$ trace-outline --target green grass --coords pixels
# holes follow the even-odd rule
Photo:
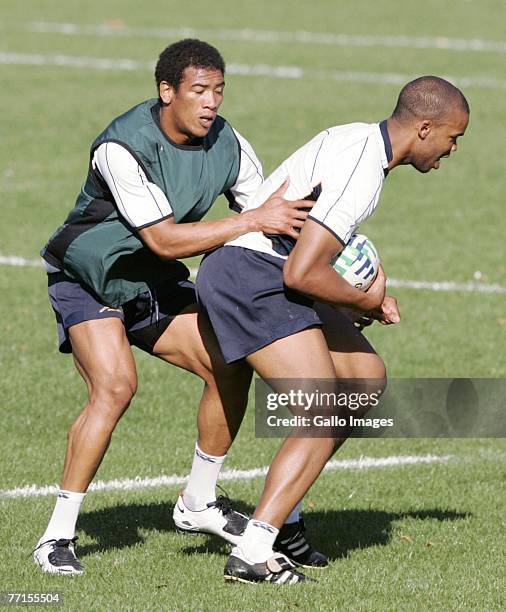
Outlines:
[[[51,510],[52,499],[46,498],[34,501],[14,500],[4,504],[4,526],[9,533],[16,533],[16,552],[9,556],[16,569],[3,574],[6,588],[62,592],[70,609],[118,608],[126,605],[127,609],[236,609],[240,604],[247,609],[305,609],[414,610],[425,609],[428,601],[432,610],[500,609],[504,604],[504,555],[501,534],[504,526],[500,504],[485,504],[497,497],[498,485],[504,474],[497,445],[469,442],[467,450],[451,441],[417,443],[416,452],[455,452],[455,458],[445,466],[324,474],[306,498],[311,507],[305,515],[315,543],[329,553],[333,561],[330,570],[308,572],[319,580],[319,584],[283,590],[224,584],[220,574],[227,555],[227,546],[206,536],[180,536],[174,532],[168,513],[177,493],[176,489],[122,493],[96,494],[87,498],[80,523],[81,552],[88,568],[86,576],[70,580],[40,575],[28,561],[33,540],[30,530],[19,528],[20,516],[25,516],[29,505],[33,527],[42,529],[44,516]],[[249,483],[233,485],[233,494],[246,502],[245,509],[250,511],[260,490],[260,479]],[[399,445],[391,443],[371,450],[376,454],[399,452]],[[139,444],[135,450],[146,455],[146,445]],[[356,455],[358,448],[344,455]]]
[[[87,575],[71,580],[41,575],[30,559],[31,550],[46,522],[54,501],[51,497],[0,500],[0,590],[62,591],[66,609],[190,610],[333,609],[374,610],[504,610],[504,483],[506,450],[504,440],[413,440],[351,440],[339,454],[339,458],[429,453],[453,456],[448,463],[323,474],[305,501],[307,523],[314,542],[332,557],[331,568],[317,574],[319,584],[286,589],[225,585],[221,577],[228,546],[205,536],[186,538],[176,535],[169,517],[178,487],[89,495],[77,531]],[[42,21],[94,24],[120,19],[128,26],[205,29],[230,63],[300,66],[306,70],[342,70],[417,75],[425,73],[504,79],[504,53],[450,51],[215,40],[211,30],[246,28],[263,30],[416,36],[503,40],[506,11],[500,0],[434,2],[388,1],[344,3],[262,2],[242,6],[227,0],[210,5],[197,0],[187,9],[178,2],[150,2],[148,10],[133,1],[103,1],[77,2],[5,1],[0,22],[0,52],[54,54],[153,61],[167,41],[151,36],[121,37],[28,33],[24,23]],[[123,72],[58,67],[0,65],[3,86],[0,105],[3,121],[0,172],[2,219],[0,254],[36,258],[40,247],[66,215],[85,176],[89,143],[111,118],[154,92],[150,70]],[[486,282],[506,284],[503,248],[504,116],[506,89],[464,88],[472,109],[470,126],[455,156],[426,177],[404,167],[389,175],[378,211],[363,228],[379,247],[388,274],[397,278],[467,282],[478,269]],[[0,489],[58,481],[68,428],[85,398],[85,389],[69,358],[56,353],[54,322],[41,269],[2,267],[1,272]],[[396,328],[371,327],[367,334],[386,361],[391,377],[504,377],[505,296],[419,291],[397,290],[404,322]],[[398,86],[330,81],[311,75],[301,80],[229,76],[222,112],[254,145],[267,173],[296,148],[326,126],[358,120],[373,121],[386,117],[395,102]],[[135,351],[139,372],[139,392],[117,430],[98,476],[102,479],[187,473],[195,437],[195,419],[201,384],[193,377]],[[275,440],[255,439],[251,406],[226,466],[248,469],[268,464],[278,444]],[[261,491],[262,479],[229,483],[229,492],[251,512]],[[214,219],[227,213],[222,200],[209,213]]]

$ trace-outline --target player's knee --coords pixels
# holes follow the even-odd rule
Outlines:
[[[365,385],[369,380],[375,387],[379,384],[383,390],[386,386],[387,375],[385,363],[381,357],[375,353],[369,354],[353,367],[352,371],[348,377],[353,378],[363,379]]]
[[[387,386],[387,374],[385,365],[381,357],[375,354],[373,358],[369,362],[367,370],[364,370],[360,377],[362,379],[360,392],[367,394],[370,398],[377,397],[381,397]],[[376,404],[372,403],[370,404],[364,405],[358,410],[357,415],[363,416],[369,411],[371,407]]]
[[[381,394],[385,391],[387,384],[387,375],[385,363],[377,354],[373,354],[368,361],[367,367],[363,369],[359,376],[363,382],[363,392],[370,394]]]
[[[375,354],[369,366],[369,371],[368,378],[373,379],[377,387],[384,391],[387,385],[387,372],[385,364],[383,360],[379,355]]]
[[[119,377],[97,387],[93,391],[90,398],[90,403],[95,411],[97,411],[107,418],[117,419],[128,407],[137,390],[137,378]]]
[[[383,360],[379,355],[375,354],[372,366],[373,370],[374,370],[375,378],[382,378],[386,380],[387,376],[386,366]]]
[[[110,405],[119,409],[128,407],[136,391],[137,387],[136,381],[132,381],[127,379],[123,379],[114,382],[105,389],[103,391],[105,397]]]

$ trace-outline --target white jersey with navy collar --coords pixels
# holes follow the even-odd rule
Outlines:
[[[326,228],[344,246],[360,224],[371,215],[377,205],[385,177],[388,172],[388,162],[393,158],[385,120],[380,124],[353,123],[329,128],[320,133],[285,160],[265,181],[248,201],[243,211],[259,207],[289,176],[290,184],[285,194],[286,199],[308,199],[316,201],[308,217]],[[288,237],[281,239],[258,232],[252,232],[241,236],[225,244],[251,249],[279,257],[286,257],[295,242]]]

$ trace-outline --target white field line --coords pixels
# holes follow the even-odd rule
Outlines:
[[[451,455],[442,456],[425,455],[421,456],[391,456],[383,458],[362,457],[358,459],[340,460],[331,460],[324,469],[325,472],[340,470],[366,470],[376,468],[387,468],[418,464],[446,463],[451,459]],[[104,481],[99,480],[89,486],[89,491],[122,491],[183,485],[189,478],[173,475],[172,476],[144,477],[127,478]],[[47,496],[55,494],[58,490],[58,485],[49,485],[41,486],[33,484],[12,489],[0,490],[0,499],[6,499]],[[246,470],[226,470],[220,476],[220,481],[228,481],[249,480],[266,475],[268,466]]]
[[[475,282],[460,283],[449,281],[432,282],[426,281],[419,281],[389,278],[386,286],[394,288],[406,288],[418,290],[428,290],[438,292],[462,292],[475,293],[498,294],[506,294],[506,287],[498,284],[483,284]]]
[[[426,290],[438,292],[460,292],[494,294],[506,294],[506,287],[498,284],[489,284],[473,282],[463,283],[458,283],[450,281],[439,281],[433,282],[390,278],[386,281],[388,286],[394,288],[405,288],[419,290]],[[44,267],[43,259],[36,259],[34,260],[16,256],[4,256],[0,255],[0,265],[27,267]],[[190,272],[191,278],[195,278],[199,268],[190,268]]]
[[[14,266],[25,267],[44,267],[44,263],[42,259],[27,259],[22,257],[14,256],[6,256],[0,255],[0,265]]]
[[[340,33],[321,33],[306,31],[274,31],[247,29],[196,29],[184,27],[170,28],[129,27],[119,22],[91,25],[82,25],[74,23],[32,22],[21,25],[28,32],[71,35],[141,37],[168,39],[175,38],[206,38],[222,41],[238,41],[258,43],[293,43],[316,44],[346,47],[372,47],[432,49],[462,52],[468,51],[506,53],[506,41],[492,41],[488,40],[451,38],[445,36],[429,37],[415,37],[404,35],[387,36],[369,35],[352,35]]]
[[[399,86],[419,75],[396,73],[375,73],[367,72],[305,69],[297,66],[276,66],[264,64],[249,64],[231,63],[227,65],[227,74],[251,77],[258,76],[299,80],[304,79],[313,79],[327,81],[347,82],[392,85]],[[153,71],[155,63],[122,58],[101,58],[85,56],[71,56],[59,54],[48,55],[5,52],[0,52],[0,64],[11,65],[52,66],[102,70],[111,71],[127,71],[148,70]],[[442,75],[457,86],[462,88],[475,87],[487,89],[506,89],[506,80],[483,75],[471,76],[458,76]]]

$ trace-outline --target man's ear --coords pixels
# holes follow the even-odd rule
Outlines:
[[[433,123],[431,120],[427,119],[426,120],[422,120],[417,124],[417,128],[418,136],[421,140],[425,140],[433,128]]]
[[[163,103],[169,105],[171,102],[175,93],[173,88],[170,84],[165,81],[161,81],[159,85],[159,96]]]

